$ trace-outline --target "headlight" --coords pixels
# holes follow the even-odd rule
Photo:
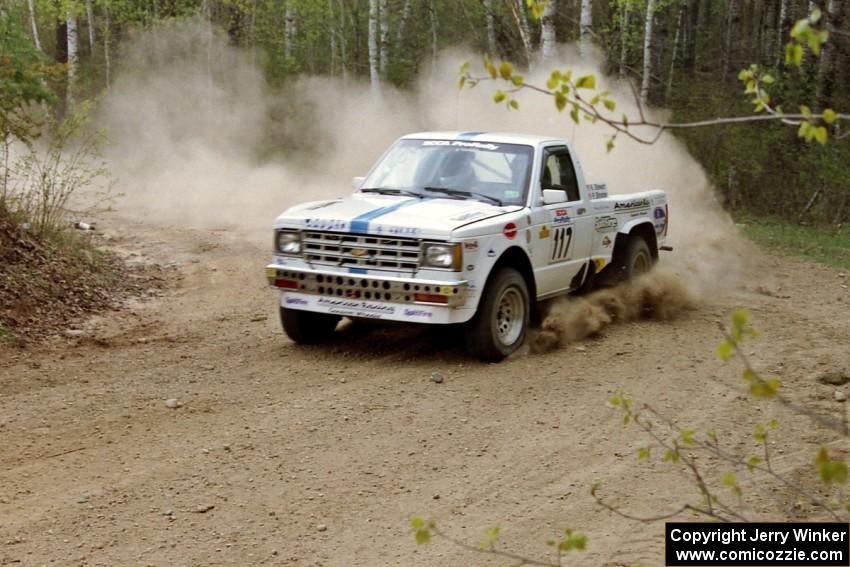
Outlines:
[[[462,261],[460,244],[437,244],[425,243],[423,250],[423,266],[428,267],[444,269],[449,269],[460,272]]]
[[[279,253],[289,255],[301,255],[301,242],[299,233],[295,232],[278,231],[276,238],[276,248]]]

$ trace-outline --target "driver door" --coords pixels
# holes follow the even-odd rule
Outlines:
[[[541,207],[535,210],[534,220],[535,228],[532,234],[536,241],[534,260],[538,283],[538,296],[546,296],[578,287],[586,274],[579,273],[587,262],[590,252],[592,233],[592,221],[585,198],[585,192],[580,190],[579,179],[570,151],[565,145],[544,147],[540,169],[540,185]],[[542,204],[542,193],[547,189],[562,191],[566,193],[566,200],[558,203]]]

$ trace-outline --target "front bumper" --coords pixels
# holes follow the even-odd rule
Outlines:
[[[266,275],[269,285],[281,290],[281,307],[341,315],[341,316],[423,323],[449,324],[467,321],[474,313],[474,308],[465,308],[469,291],[468,281],[457,281],[453,282],[369,275],[330,273],[312,269],[298,268],[270,264],[266,268]]]

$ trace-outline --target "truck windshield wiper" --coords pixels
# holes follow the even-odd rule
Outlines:
[[[502,201],[495,197],[481,193],[447,188],[435,187],[424,187],[423,189],[427,191],[441,193],[448,195],[462,198],[469,197],[479,197],[493,202],[499,206],[502,206]]]
[[[389,188],[367,188],[363,189],[360,189],[360,192],[367,193],[374,193],[390,195],[406,195],[420,198],[420,199],[425,197],[422,194],[417,192],[403,189]]]

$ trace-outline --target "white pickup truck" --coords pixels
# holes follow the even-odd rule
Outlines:
[[[441,325],[464,324],[468,350],[479,359],[498,362],[521,346],[539,301],[590,287],[594,281],[624,278],[649,270],[665,243],[670,218],[665,193],[657,190],[609,197],[605,185],[587,185],[579,162],[568,141],[546,137],[482,132],[432,132],[407,135],[396,141],[364,178],[354,178],[355,192],[351,196],[300,204],[285,211],[274,222],[274,258],[265,271],[270,285],[280,290],[280,314],[285,333],[297,343],[308,344],[330,339],[341,317],[377,319]]]

